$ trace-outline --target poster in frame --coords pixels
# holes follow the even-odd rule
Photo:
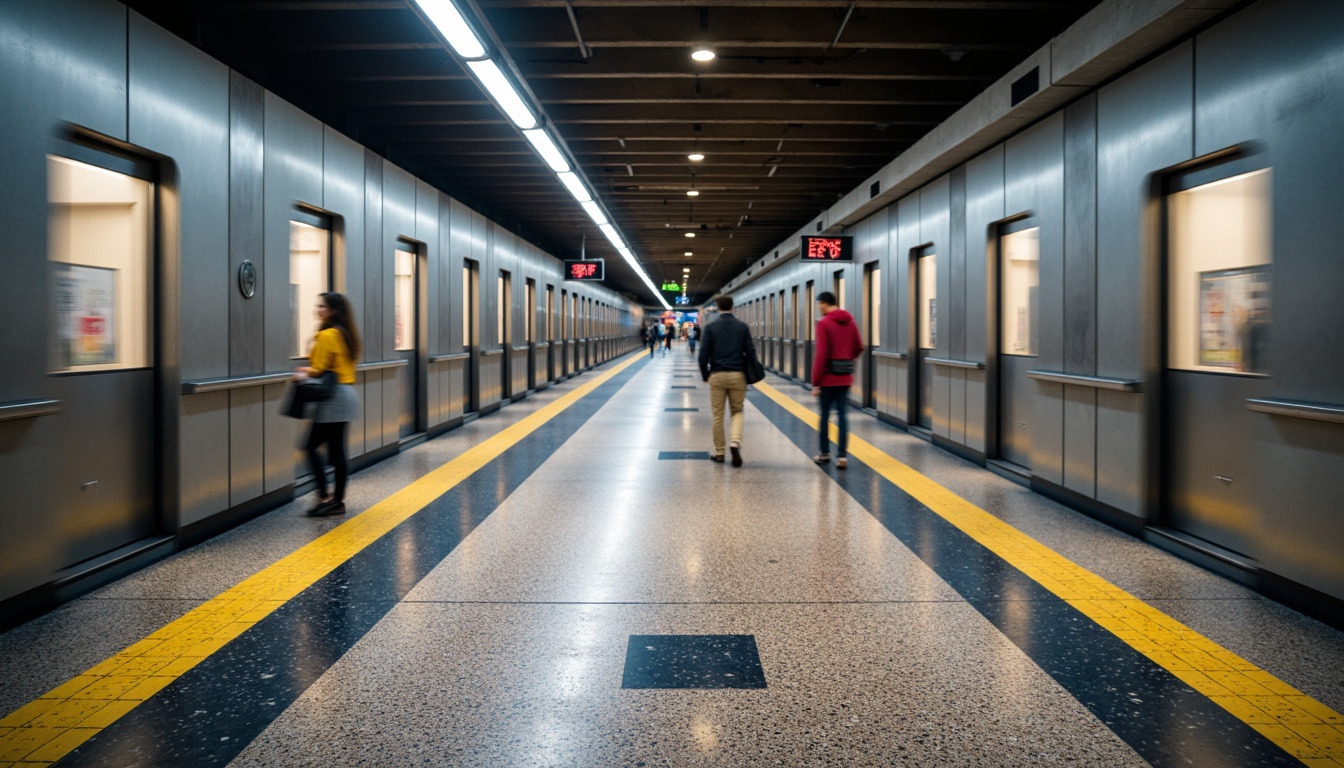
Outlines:
[[[1268,326],[1269,270],[1267,264],[1233,269],[1207,271],[1199,273],[1199,365],[1243,373],[1264,373],[1266,368],[1266,333]]]

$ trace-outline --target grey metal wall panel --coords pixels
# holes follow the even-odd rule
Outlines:
[[[264,239],[265,265],[259,276],[266,286],[265,323],[265,363],[268,371],[282,371],[292,368],[296,329],[291,315],[289,279],[290,220],[295,206],[301,203],[321,207],[323,191],[323,128],[322,123],[267,91],[264,108]],[[279,414],[284,385],[266,386],[268,404],[265,414],[266,491],[270,492],[292,484],[300,467],[296,422]]]
[[[1096,375],[1096,298],[1097,217],[1097,97],[1091,92],[1064,110],[1064,184],[1067,194],[1064,204],[1063,327],[1063,370],[1070,373]]]
[[[421,277],[425,291],[425,304],[421,312],[425,327],[423,333],[425,347],[420,349],[422,364],[420,376],[426,389],[426,425],[435,425],[442,422],[439,377],[432,372],[427,363],[427,356],[440,348],[439,316],[448,310],[441,303],[442,297],[440,281],[443,269],[440,246],[441,193],[425,182],[416,180],[416,220],[415,237],[424,244],[425,254],[422,266],[425,272]]]
[[[965,359],[967,344],[967,251],[966,234],[967,170],[963,164],[952,170],[949,175],[950,189],[950,201],[948,229],[948,257],[947,261],[949,289],[947,308],[949,316],[947,331],[948,337],[947,356],[959,359]]]
[[[129,23],[129,76],[128,121],[130,142],[171,157],[172,166],[161,201],[160,221],[164,234],[159,243],[164,260],[177,261],[180,275],[173,304],[181,306],[179,367],[183,380],[228,375],[228,335],[229,293],[219,287],[228,285],[229,75],[227,68],[170,33],[131,12]]]
[[[364,196],[364,239],[362,325],[365,343],[364,361],[382,360],[382,301],[384,277],[381,256],[383,250],[383,188],[384,160],[371,151],[366,150],[364,157],[365,191]],[[384,433],[382,376],[378,371],[359,375],[362,386],[361,392],[364,452],[371,452],[382,446]]]
[[[1096,492],[1097,402],[1097,390],[1092,388],[1064,385],[1063,486],[1088,497],[1094,497]]]
[[[1063,362],[1064,205],[1064,122],[1062,113],[1055,113],[1004,144],[1005,214],[1030,213],[1040,227],[1038,309],[1040,346],[1035,366],[1058,371]],[[1038,476],[1056,484],[1063,482],[1064,450],[1064,405],[1060,386],[1046,387],[1024,379],[1015,383],[1036,391],[1029,428],[1031,471]]]
[[[229,275],[236,275],[243,261],[251,261],[259,272],[254,297],[247,298],[238,290],[229,290],[229,375],[234,376],[265,373],[265,305],[267,300],[266,281],[263,276],[266,269],[264,246],[264,91],[261,86],[231,71],[229,94],[229,138],[228,157]]]
[[[1336,351],[1344,346],[1344,308],[1337,297],[1344,280],[1344,259],[1339,258],[1340,211],[1344,211],[1344,145],[1339,139],[1344,120],[1344,72],[1338,64],[1344,54],[1344,4],[1327,0],[1282,0],[1255,4],[1199,36],[1196,46],[1195,120],[1196,156],[1248,141],[1258,142],[1273,173],[1273,282],[1270,336],[1270,397],[1344,404],[1344,361]],[[1344,426],[1254,413],[1256,457],[1261,481],[1257,490],[1258,507],[1267,527],[1258,534],[1257,553],[1267,569],[1336,597],[1344,598],[1344,528],[1339,511],[1344,489]]]
[[[1179,45],[1102,89],[1097,96],[1097,203],[1099,212],[1097,230],[1097,375],[1152,380],[1156,376],[1157,320],[1160,309],[1152,286],[1158,285],[1158,224],[1151,187],[1154,172],[1191,158],[1193,145],[1193,43]],[[1157,479],[1150,476],[1149,394],[1103,392],[1098,395],[1097,497],[1100,501],[1135,515],[1149,514],[1147,488]]]
[[[296,342],[290,303],[289,278],[290,222],[295,206],[301,204],[321,207],[323,192],[323,125],[314,118],[267,91],[264,108],[264,247],[266,263],[259,277],[265,284],[267,292],[265,326],[265,362],[268,371],[283,371],[290,368]],[[299,306],[300,314],[308,310],[303,306]]]
[[[944,296],[950,296],[952,289],[950,262],[950,176],[944,175],[920,190],[920,212],[919,243],[932,243],[932,251],[937,254],[937,300],[935,306],[935,323],[937,331],[935,355],[949,355],[950,345],[946,330],[951,316]],[[939,368],[934,371],[932,394],[933,418],[933,433],[950,439],[950,369]]]
[[[300,426],[298,421],[279,415],[288,384],[265,385],[262,407],[264,438],[263,448],[264,460],[264,491],[269,492],[281,489],[294,483],[300,463],[298,449]]]
[[[1096,324],[1097,302],[1096,284],[1097,234],[1097,100],[1094,92],[1064,109],[1064,180],[1067,193],[1064,205],[1063,321],[1062,330],[1063,370],[1072,373],[1096,375]],[[1089,497],[1096,493],[1096,393],[1066,385],[1064,409],[1064,453],[1063,486]]]
[[[180,497],[179,525],[186,526],[230,507],[230,462],[222,460],[229,454],[230,422],[230,394],[227,390],[189,396],[181,398],[180,428],[182,437],[180,455]]]
[[[229,391],[229,506],[233,507],[260,496],[265,492],[264,469],[264,441],[263,437],[264,419],[264,389],[256,387]]]
[[[187,379],[228,375],[229,293],[219,287],[228,285],[229,74],[227,68],[133,12],[128,20],[128,141],[171,158],[164,163],[158,215],[160,291],[157,304],[160,346],[160,380],[167,388],[165,406],[181,420],[161,444],[163,451],[176,451],[176,461],[164,461],[163,472],[176,471],[176,499],[169,499],[169,514],[175,510],[183,525],[228,507],[229,465],[219,459],[228,453],[228,397],[219,395],[194,402],[184,401],[175,383]]]
[[[990,349],[997,350],[997,343],[991,344],[989,314],[995,302],[990,292],[991,223],[1002,220],[1006,214],[1004,192],[1004,145],[998,145],[966,163],[966,276],[967,314],[966,359],[986,361],[986,371],[968,371],[966,398],[966,446],[974,450],[989,453],[991,430],[989,405],[996,389],[991,383],[996,361],[990,355]]]

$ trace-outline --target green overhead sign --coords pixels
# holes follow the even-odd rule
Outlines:
[[[681,290],[681,286],[679,283],[671,282],[664,282],[662,285],[662,290],[676,292]]]

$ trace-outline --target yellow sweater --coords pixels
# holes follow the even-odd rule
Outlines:
[[[316,336],[310,356],[311,376],[316,377],[330,369],[336,373],[338,384],[354,384],[356,380],[355,375],[355,367],[342,333],[339,329],[333,327],[320,330]]]

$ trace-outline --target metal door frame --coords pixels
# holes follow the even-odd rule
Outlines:
[[[413,370],[407,371],[407,375],[413,377],[414,397],[415,402],[411,434],[401,439],[407,439],[425,433],[428,428],[428,276],[427,244],[405,236],[397,236],[393,249],[410,253],[414,261],[414,293],[415,307],[413,312],[416,326],[414,330],[415,362]],[[395,295],[395,264],[393,274]],[[395,298],[392,306],[395,313]],[[405,350],[394,350],[395,354]]]
[[[876,408],[875,388],[876,381],[874,349],[876,345],[872,344],[873,329],[880,326],[881,318],[873,315],[872,291],[874,284],[874,272],[881,274],[881,259],[876,259],[863,265],[863,289],[864,321],[863,384],[861,399],[862,406],[866,408]]]
[[[68,123],[59,131],[46,152],[48,156],[71,160],[151,183],[148,237],[148,255],[152,277],[147,293],[151,339],[148,351],[152,369],[150,398],[154,405],[151,454],[153,499],[150,516],[154,536],[178,535],[180,516],[180,418],[182,393],[179,357],[181,294],[180,288],[181,260],[180,248],[170,248],[165,234],[166,220],[162,213],[164,186],[172,183],[172,176],[163,173],[164,163],[171,159],[131,144]],[[77,372],[51,374],[49,361],[43,361],[44,378],[81,376],[94,374]],[[48,271],[44,283],[50,285],[50,253],[43,261],[43,269]],[[45,337],[50,340],[53,327],[50,306]],[[103,557],[105,553],[83,561],[65,564],[68,568]]]
[[[480,409],[480,300],[479,280],[480,266],[479,261],[471,259],[463,259],[463,265],[466,271],[466,293],[468,327],[466,331],[466,351],[468,355],[465,374],[466,380],[466,394],[465,413],[478,413]]]
[[[1147,261],[1153,265],[1144,286],[1156,305],[1148,307],[1144,315],[1155,318],[1148,330],[1149,348],[1155,351],[1145,367],[1156,373],[1145,378],[1154,383],[1147,389],[1149,396],[1149,475],[1158,481],[1149,485],[1149,519],[1162,526],[1173,525],[1172,502],[1173,421],[1169,418],[1172,410],[1169,360],[1170,306],[1170,201],[1173,194],[1218,181],[1261,170],[1272,170],[1270,159],[1257,142],[1239,144],[1174,166],[1152,175],[1149,188],[1151,227],[1156,241],[1149,250],[1152,255]],[[1270,376],[1232,372],[1212,374],[1240,378],[1266,379]],[[1186,533],[1206,541],[1210,541],[1192,533]],[[1225,545],[1209,542],[1220,548]]]
[[[1004,236],[1043,225],[1034,211],[1026,211],[992,223],[989,228],[991,246],[988,266],[990,295],[988,301],[992,314],[986,348],[986,383],[989,398],[986,429],[987,445],[991,449],[988,457],[1011,463],[1004,456],[1001,441],[1001,407],[1004,388],[1001,383],[1002,369],[999,359],[1001,354],[1002,322],[1002,240]]]
[[[920,412],[924,404],[920,389],[920,378],[925,364],[920,359],[921,326],[919,320],[920,285],[918,263],[921,256],[936,255],[935,244],[931,241],[912,247],[908,250],[908,291],[907,304],[909,334],[907,352],[907,429],[932,431],[933,424],[924,428],[920,423]]]

